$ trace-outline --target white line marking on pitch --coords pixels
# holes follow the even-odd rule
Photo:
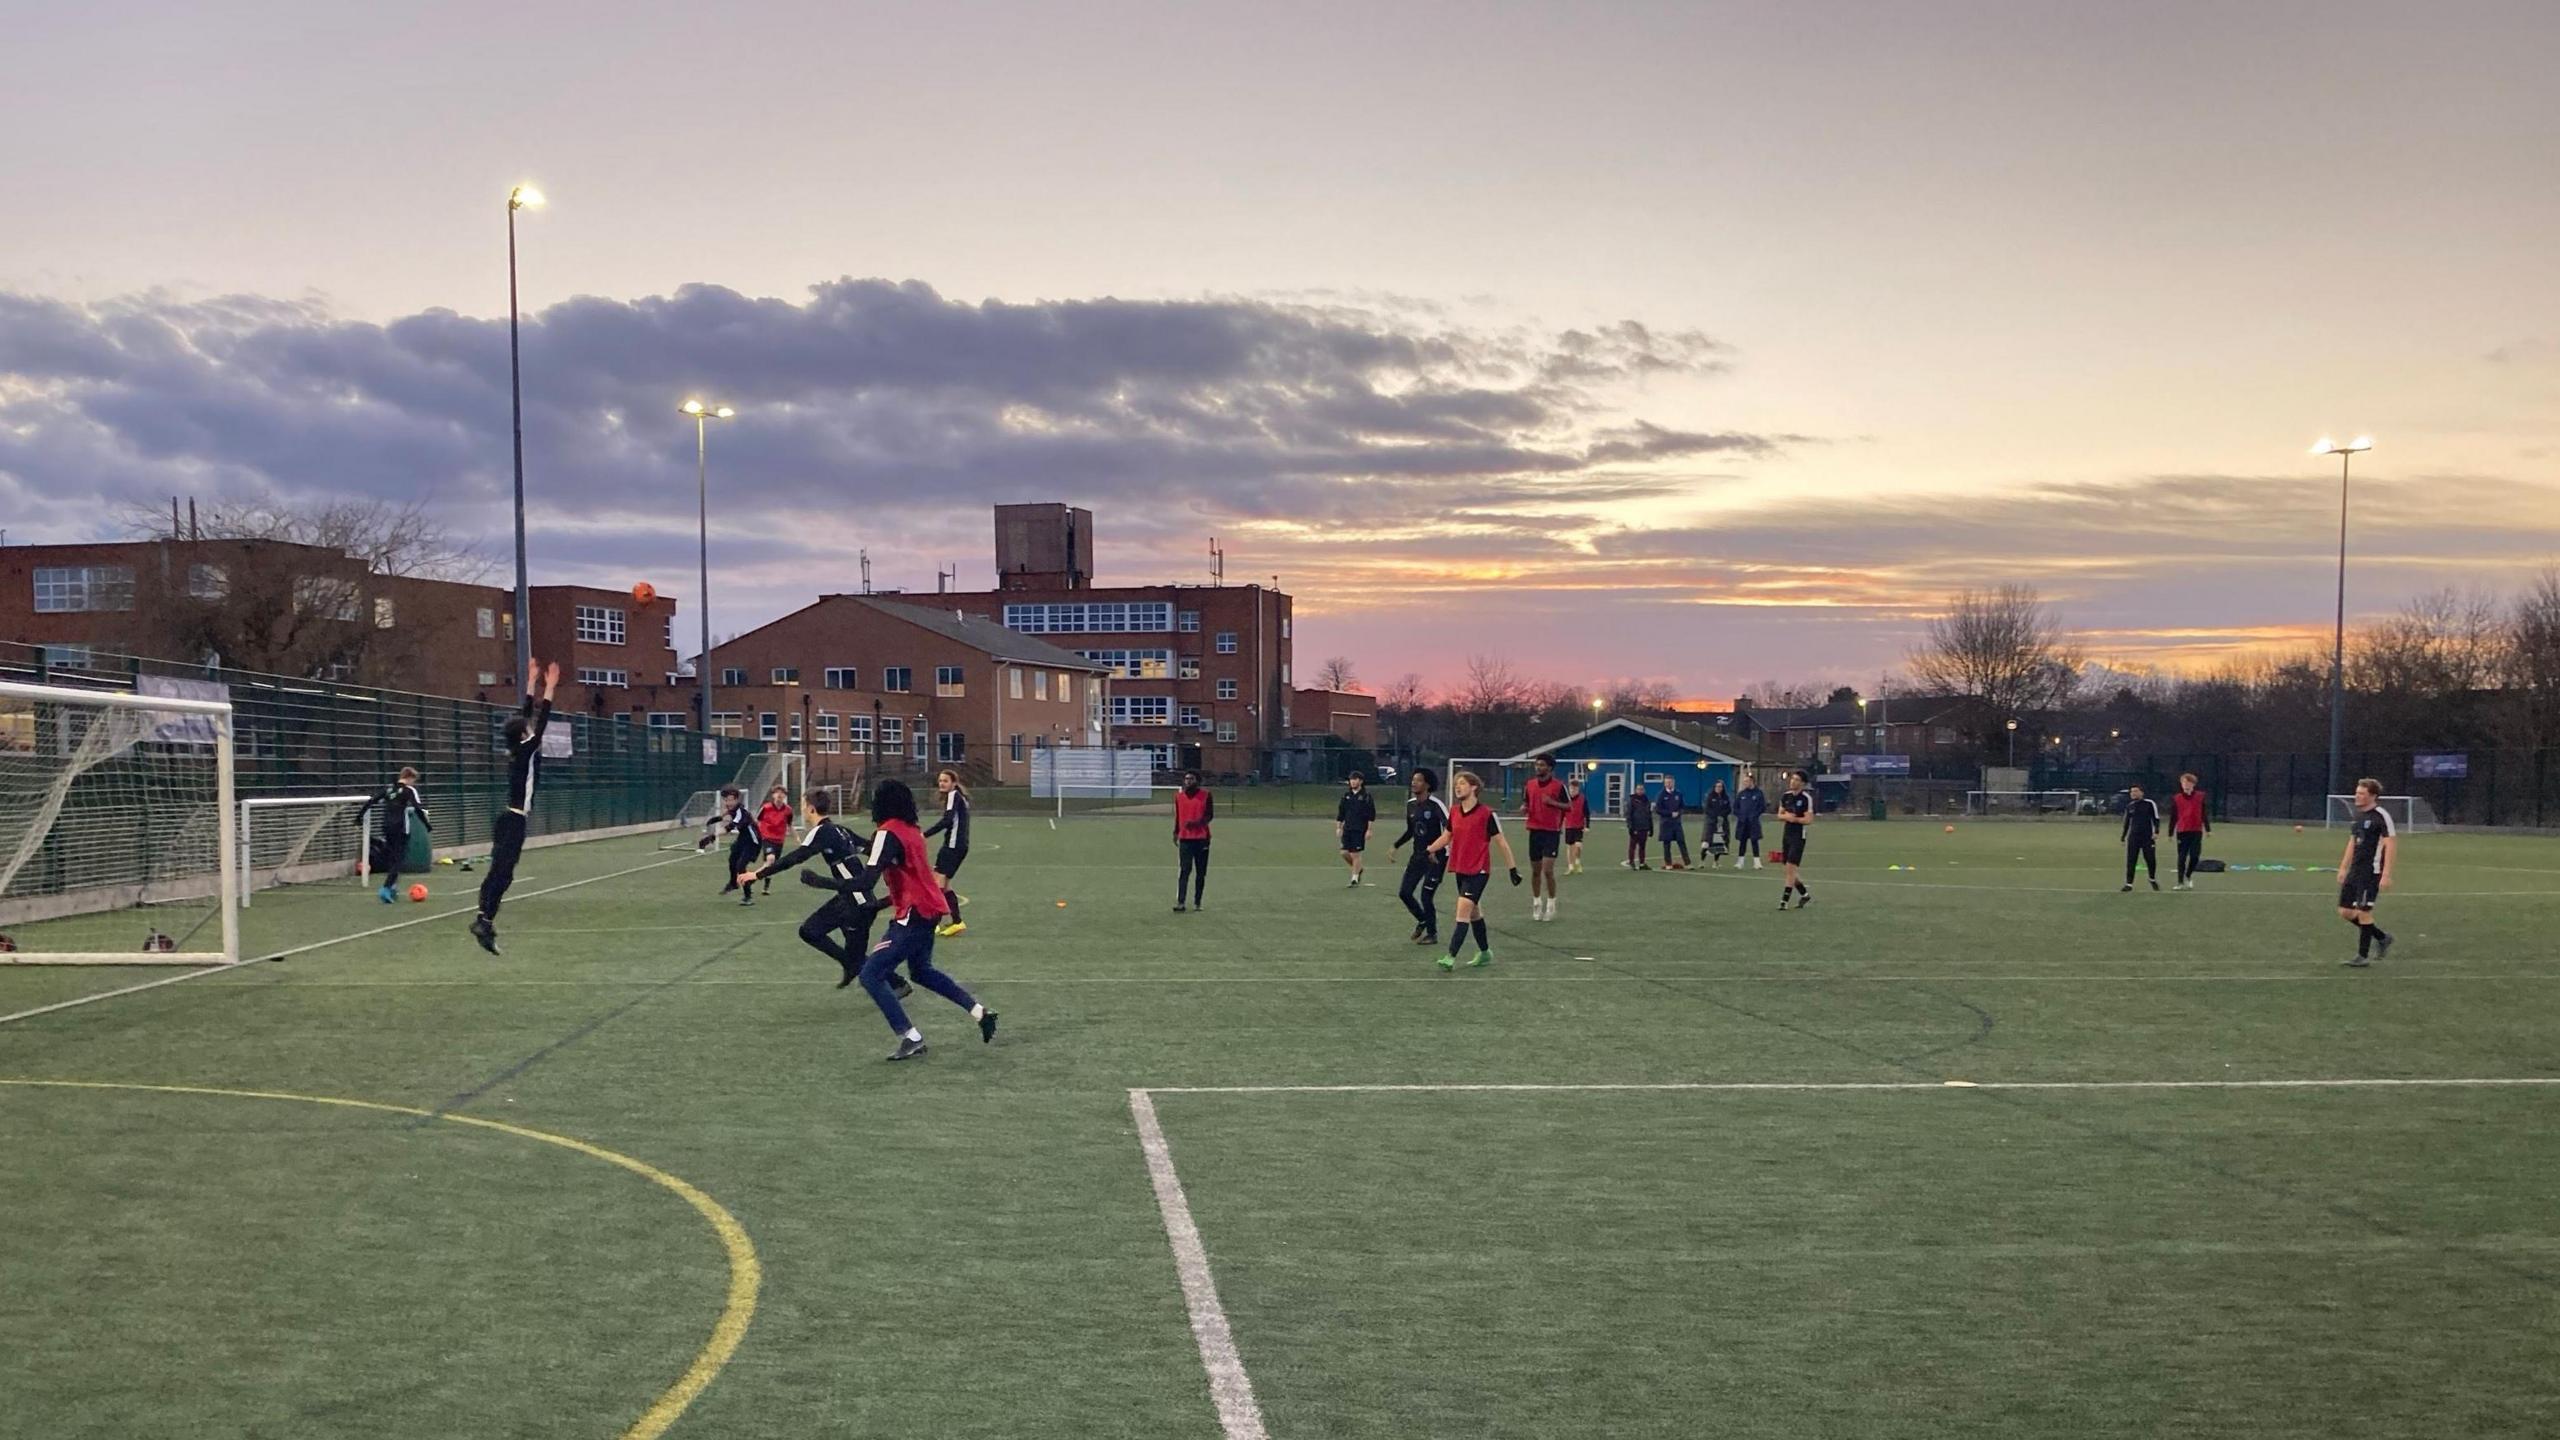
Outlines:
[[[1481,1083],[1206,1086],[1154,1086],[1131,1092],[1134,1097],[1176,1094],[1313,1094],[1471,1092],[1908,1092],[1965,1089],[1996,1091],[2095,1091],[2515,1087],[2560,1087],[2560,1076],[2496,1078],[2365,1078],[2131,1081],[2008,1081],[1786,1082]]]
[[[476,911],[476,902],[472,907],[442,911],[292,948],[199,969],[127,987],[71,999],[0,1016],[0,1025],[236,970],[245,966],[305,953],[424,924],[447,920]],[[512,896],[511,900],[528,900],[676,863],[690,856],[654,862]]]
[[[1212,1278],[1206,1253],[1148,1091],[1132,1088],[1127,1096],[1165,1229],[1173,1251],[1195,1341],[1210,1383],[1212,1397],[1227,1440],[1266,1440],[1266,1429]]]

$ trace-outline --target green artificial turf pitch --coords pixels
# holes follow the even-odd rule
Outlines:
[[[2343,971],[2329,834],[2228,826],[2211,851],[2253,865],[2190,894],[2115,893],[2121,855],[2105,823],[1825,823],[1812,838],[1812,909],[1779,914],[1777,876],[1620,871],[1604,828],[1550,925],[1498,883],[1493,966],[1446,976],[1413,944],[1382,843],[1377,888],[1348,890],[1322,819],[1222,825],[1206,913],[1170,914],[1173,852],[1161,818],[981,819],[964,937],[940,943],[939,960],[1004,1014],[992,1047],[943,1001],[916,997],[931,1056],[895,1067],[876,1011],[791,933],[817,894],[785,880],[750,912],[716,896],[718,865],[631,839],[532,852],[493,961],[463,936],[470,877],[439,868],[427,906],[381,907],[353,882],[260,895],[244,926],[252,955],[423,918],[410,927],[0,1025],[0,1077],[353,1098],[426,1115],[164,1090],[0,1087],[0,1434],[15,1436],[621,1436],[646,1423],[712,1340],[738,1277],[705,1211],[631,1169],[472,1119],[578,1140],[688,1182],[741,1225],[762,1269],[742,1343],[665,1433],[681,1437],[1222,1435],[1130,1095],[1145,1089],[1269,1436],[2525,1436],[2560,1428],[2560,1085],[2222,1088],[2221,1081],[2560,1080],[2560,850],[2543,838],[2413,835],[2381,913],[2401,947],[2369,972]],[[0,969],[0,1015],[177,972]],[[1807,1088],[1252,1089],[1248,1086],[1670,1086]],[[1999,1088],[2170,1081],[2215,1088]]]

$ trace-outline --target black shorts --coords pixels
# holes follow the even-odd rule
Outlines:
[[[2377,903],[2379,888],[2377,877],[2357,875],[2340,886],[2338,905],[2343,910],[2371,911]]]
[[[1489,883],[1490,871],[1473,874],[1459,874],[1454,877],[1456,888],[1461,898],[1471,902],[1480,901]],[[1555,832],[1538,832],[1552,834]]]
[[[1569,826],[1561,831],[1563,843],[1567,845],[1580,845],[1583,841],[1585,831],[1583,827],[1575,826]]]
[[[1792,865],[1802,864],[1807,838],[1803,825],[1784,827],[1786,832],[1782,842],[1782,863]]]
[[[1528,831],[1529,843],[1529,858],[1533,862],[1557,857],[1561,847],[1561,832],[1557,830],[1532,829]]]
[[[945,880],[953,878],[968,856],[968,850],[945,846],[940,849],[934,863],[935,873]]]
[[[1365,850],[1367,835],[1366,829],[1352,829],[1346,828],[1340,837],[1339,850],[1349,853],[1358,853]]]

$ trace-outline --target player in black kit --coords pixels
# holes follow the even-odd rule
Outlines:
[[[841,975],[837,988],[847,988],[858,981],[879,906],[871,892],[877,878],[866,869],[863,859],[865,843],[831,815],[835,805],[828,790],[812,788],[805,795],[804,806],[810,826],[800,845],[736,875],[742,888],[815,858],[824,861],[824,873],[802,872],[802,883],[834,892],[832,897],[802,921],[797,933],[801,941],[839,963]],[[893,972],[889,977],[894,994],[904,996],[912,989]]]
[[[752,867],[762,849],[754,814],[746,809],[742,790],[734,784],[720,789],[720,809],[710,818],[697,842],[697,851],[707,850],[722,833],[728,835],[731,841],[726,864],[726,882],[722,894],[738,889],[742,892],[741,906],[752,906],[754,890],[739,886],[735,876]]]
[[[1417,922],[1412,938],[1414,944],[1436,945],[1438,941],[1436,894],[1446,872],[1446,856],[1432,849],[1447,827],[1447,810],[1435,795],[1437,780],[1435,772],[1424,766],[1411,772],[1405,829],[1390,849],[1413,845],[1398,895]]]
[[[1790,892],[1796,897],[1795,908],[1801,909],[1810,904],[1809,890],[1801,880],[1800,868],[1803,861],[1808,828],[1814,820],[1813,796],[1808,787],[1810,778],[1801,769],[1787,773],[1785,790],[1778,799],[1777,809],[1783,833],[1781,852],[1784,878],[1779,909],[1786,910]]]
[[[529,816],[538,778],[543,734],[551,714],[560,668],[555,661],[537,675],[536,663],[529,660],[524,681],[523,699],[517,714],[506,722],[504,733],[509,763],[507,807],[494,819],[488,871],[480,885],[478,911],[469,928],[473,938],[488,954],[499,955],[494,920],[513,878],[528,832]],[[537,679],[541,682],[538,701],[535,693]]]
[[[2355,816],[2338,871],[2340,916],[2359,929],[2358,956],[2343,963],[2350,968],[2365,968],[2372,959],[2386,958],[2395,941],[2374,922],[2373,912],[2381,891],[2389,889],[2396,864],[2396,828],[2388,812],[2378,804],[2382,788],[2380,781],[2369,778],[2358,780],[2354,793]]]
[[[1349,888],[1356,888],[1363,883],[1364,855],[1367,836],[1376,819],[1376,800],[1367,792],[1365,775],[1355,771],[1347,779],[1345,791],[1338,802],[1336,823],[1337,847],[1350,871]]]
[[[2147,798],[2140,784],[2130,786],[2120,836],[2125,846],[2125,876],[2120,893],[2133,891],[2137,864],[2147,866],[2149,885],[2154,892],[2158,891],[2156,839],[2163,821],[2156,803]]]

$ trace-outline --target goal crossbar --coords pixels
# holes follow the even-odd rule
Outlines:
[[[0,964],[234,964],[240,959],[237,906],[239,887],[233,708],[229,701],[0,681],[0,699],[69,707],[202,717],[212,722],[215,769],[214,915],[219,925],[220,951],[0,951]],[[67,773],[46,789],[15,845],[0,855],[0,891],[4,891],[40,846],[61,813],[76,775]]]
[[[259,886],[258,873],[261,868],[273,870],[275,885],[324,878],[345,872],[335,860],[305,865],[306,851],[335,811],[351,805],[363,805],[377,798],[371,795],[353,794],[303,797],[254,797],[238,801],[239,818],[237,828],[239,881],[238,905],[248,909]],[[280,858],[262,868],[257,859],[258,816],[306,808],[315,812],[297,831],[289,827]]]

